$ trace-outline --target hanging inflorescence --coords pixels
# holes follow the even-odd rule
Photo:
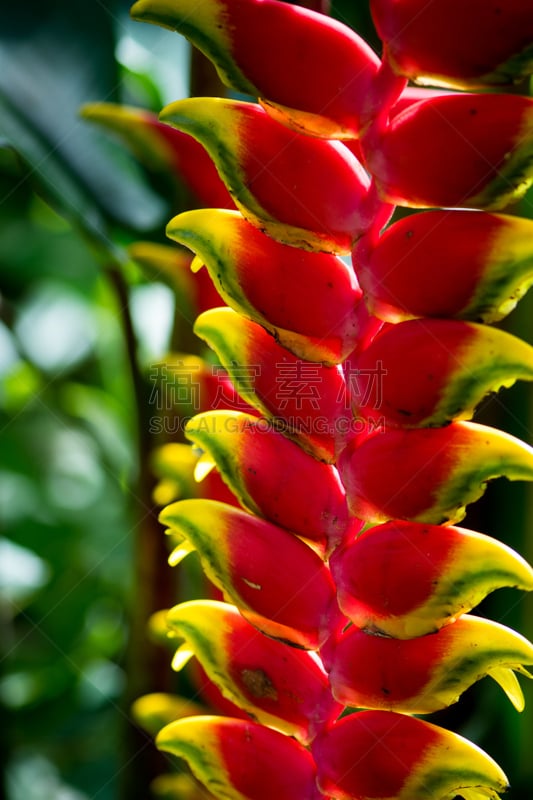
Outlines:
[[[224,83],[260,102],[195,97],[170,104],[156,121],[135,116],[138,132],[158,138],[162,154],[188,134],[208,151],[236,207],[216,182],[221,208],[182,212],[168,224],[168,236],[194,252],[193,269],[206,268],[226,307],[206,310],[197,320],[194,332],[215,351],[243,403],[200,413],[187,424],[187,437],[203,453],[196,469],[205,476],[215,467],[242,507],[208,497],[181,500],[166,507],[160,517],[173,538],[172,565],[194,550],[226,601],[200,600],[181,603],[166,614],[167,627],[181,643],[173,662],[177,670],[194,654],[213,683],[246,715],[187,717],[170,723],[156,736],[159,748],[186,758],[194,775],[217,797],[239,800],[392,799],[496,798],[508,783],[500,767],[470,741],[416,717],[450,706],[476,680],[490,674],[520,711],[524,701],[515,673],[533,662],[533,645],[509,628],[467,613],[498,586],[533,589],[533,571],[522,558],[494,538],[456,526],[491,478],[533,479],[533,449],[509,435],[469,420],[485,394],[533,377],[533,347],[490,325],[508,313],[533,281],[533,222],[500,211],[523,194],[533,179],[533,99],[500,89],[533,71],[533,14],[529,0],[371,0],[371,10],[384,49],[381,60],[351,29],[320,14],[271,0],[137,0],[132,16],[182,32],[213,61]],[[100,107],[91,116],[128,126],[127,115]],[[217,182],[200,159],[193,181]],[[424,210],[392,217],[397,206]],[[414,88],[407,80],[440,88]]]

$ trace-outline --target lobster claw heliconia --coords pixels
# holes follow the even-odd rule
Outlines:
[[[82,107],[82,114],[85,119],[104,127],[120,136],[128,145],[137,158],[150,169],[177,183],[179,188],[185,183],[201,203],[230,209],[234,208],[234,204],[226,188],[220,178],[212,161],[200,144],[191,137],[159,122],[157,115],[141,109],[108,103],[90,103]]]
[[[406,715],[383,711],[362,711],[341,719],[315,740],[312,750],[318,769],[318,785],[326,797],[341,800],[436,800],[452,798],[457,795],[473,800],[493,800],[508,787],[508,782],[504,773],[488,755],[462,737],[434,725]]]
[[[335,587],[329,570],[321,558],[309,547],[288,531],[231,506],[211,500],[190,499],[172,504],[163,510],[159,519],[174,534],[183,540],[170,555],[170,564],[176,564],[191,551],[197,551],[208,576],[223,592],[227,600],[235,605],[254,625],[273,637],[282,639],[308,649],[316,649],[328,636],[331,630],[343,621],[335,600]]]
[[[298,134],[278,124],[257,104],[218,98],[189,98],[169,105],[160,113],[160,120],[190,134],[203,145],[215,163],[237,206],[247,220],[281,242],[306,249],[348,254],[356,241],[370,226],[380,205],[369,191],[370,179],[356,157],[341,143]]]
[[[369,236],[362,237],[353,251],[354,268],[364,292],[364,299],[372,312],[386,321],[395,322],[416,317],[460,318],[490,322],[500,319],[511,311],[533,281],[533,220],[500,214],[467,210],[433,210],[415,214],[394,223],[375,241],[369,242]]]
[[[139,0],[132,8],[132,16],[136,19],[149,21],[178,31],[186,36],[213,61],[221,78],[227,85],[240,92],[258,97],[268,112],[284,124],[312,135],[338,139],[358,137],[362,118],[368,118],[375,97],[373,88],[380,66],[380,60],[362,38],[349,28],[323,15],[274,0],[209,0],[192,4],[186,0]],[[403,88],[404,82],[398,82],[398,92]]]
[[[533,348],[507,333],[486,326],[508,313],[533,282],[533,222],[494,211],[521,199],[533,180],[533,99],[501,89],[533,70],[533,16],[526,0],[369,0],[382,48],[380,58],[354,31],[324,15],[272,0],[137,0],[131,15],[182,33],[213,62],[223,83],[259,102],[220,98],[189,98],[165,107],[159,120],[196,140],[212,159],[238,211],[211,209],[181,213],[168,224],[167,235],[196,253],[190,269],[209,274],[227,308],[213,308],[199,315],[194,332],[213,350],[242,404],[206,410],[188,422],[185,433],[195,447],[186,454],[189,478],[194,457],[196,480],[221,479],[244,509],[210,499],[185,499],[166,507],[160,517],[173,543],[172,565],[195,549],[205,572],[226,600],[182,602],[164,615],[172,637],[181,639],[172,665],[178,670],[193,655],[227,699],[255,720],[198,716],[167,724],[157,738],[158,747],[186,759],[194,775],[220,800],[496,800],[508,786],[506,775],[488,755],[456,734],[411,716],[445,709],[480,678],[493,677],[520,711],[524,700],[515,672],[529,676],[533,645],[510,629],[467,613],[500,586],[533,590],[533,570],[517,553],[489,536],[455,527],[491,479],[533,480],[533,448],[510,435],[468,420],[487,393],[533,377]],[[447,88],[499,87],[497,92],[465,93],[407,87],[407,80]],[[421,210],[390,223],[395,204]],[[352,255],[351,267],[337,256]]]
[[[235,411],[213,411],[197,415],[186,424],[186,435],[202,452],[200,467],[201,473],[216,465],[222,477],[246,509],[310,541],[329,552],[343,540],[348,530],[353,530],[354,521],[349,519],[345,492],[335,467],[316,460],[262,418]],[[279,461],[292,465],[288,473],[277,468]]]
[[[529,0],[507,0],[501,3],[488,0],[435,0],[428,4],[425,0],[371,0],[370,5],[374,22],[384,45],[387,59],[398,73],[422,83],[463,88],[512,83],[533,72],[533,17]]]
[[[463,519],[467,505],[482,497],[487,481],[504,475],[511,480],[533,480],[533,449],[518,439],[498,430],[472,422],[453,422],[447,426],[439,428],[389,429],[360,441],[354,438],[339,455],[337,465],[346,490],[349,507],[355,516],[376,523],[394,519],[404,519],[432,524],[455,523]]]
[[[416,637],[433,632],[479,604],[490,592],[502,587],[514,587],[527,591],[533,591],[533,568],[520,556],[498,540],[477,532],[453,526],[438,526],[398,520],[394,520],[368,529],[335,551],[329,561],[337,589],[337,598],[342,611],[360,628],[398,638]]]
[[[455,419],[467,419],[472,417],[476,406],[488,392],[512,385],[516,378],[533,380],[533,347],[503,331],[483,325],[457,320],[419,319],[404,321],[386,328],[354,359],[350,359],[349,372],[353,371],[356,379],[350,388],[355,413],[364,417],[385,418],[389,425],[403,427],[412,427],[445,425]],[[376,383],[376,372],[379,368],[379,386],[371,386]],[[409,352],[409,359],[405,359],[404,354]]]
[[[450,94],[416,103],[394,118],[385,130],[370,128],[361,141],[366,163],[384,201],[410,207],[430,207],[434,206],[500,209],[523,196],[533,180],[533,99],[517,95],[495,94]]]
[[[344,445],[350,435],[352,415],[344,376],[341,366],[329,366],[300,359],[281,346],[263,327],[228,308],[205,311],[196,321],[193,331],[214,350],[228,373],[239,394],[251,405],[314,456],[328,463],[333,463],[336,454]]]
[[[294,800],[299,797],[308,800],[322,800],[322,796],[316,785],[316,767],[310,752],[294,739],[260,724],[239,719],[206,715],[186,718],[172,723],[161,730],[156,739],[157,746],[162,750],[184,758],[194,774],[216,797],[234,800],[263,800],[270,797],[279,800]]]
[[[294,736],[305,744],[327,723],[333,722],[343,709],[342,705],[334,700],[329,689],[328,678],[320,662],[314,654],[265,636],[244,619],[235,606],[215,601],[199,600],[180,604],[167,613],[167,623],[172,632],[186,640],[176,653],[175,666],[181,668],[189,655],[195,655],[208,675],[226,697],[258,721]]]
[[[282,345],[304,359],[335,363],[343,361],[356,346],[359,331],[356,309],[362,295],[353,270],[334,254],[308,252],[276,242],[251,225],[237,212],[204,209],[181,213],[167,225],[167,236],[193,249],[207,269],[214,283],[227,305],[269,329]]]
[[[456,621],[443,627],[438,632],[409,639],[397,639],[376,635],[351,626],[331,648],[328,656],[331,661],[329,673],[333,696],[344,705],[363,708],[380,709],[415,714],[428,714],[442,709],[456,702],[464,691],[483,676],[490,675],[503,687],[511,701],[520,712],[524,707],[524,697],[513,670],[531,677],[522,664],[533,664],[533,645],[517,633],[497,623],[469,615],[464,615]]]

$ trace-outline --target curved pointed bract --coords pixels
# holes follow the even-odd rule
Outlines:
[[[493,0],[470,0],[467,4],[462,0],[432,0],[431,4],[424,0],[371,0],[371,11],[378,33],[384,44],[387,58],[397,72],[413,80],[432,84],[462,88],[511,83],[533,72],[533,17],[529,0],[507,0],[503,3]]]
[[[366,237],[362,238],[353,251],[354,268],[365,294],[365,301],[372,312],[382,319],[393,322],[414,317],[451,317],[492,322],[501,318],[511,311],[533,282],[533,220],[508,215],[462,210],[434,210],[411,215],[391,225],[371,247]]]
[[[375,180],[379,192],[385,201],[411,207],[429,207],[436,206],[499,209],[523,195],[533,180],[533,99],[515,95],[493,94],[452,94],[419,102],[392,119],[390,127],[383,131],[369,130],[368,136],[361,139],[367,165]]]
[[[336,468],[319,461],[303,451],[299,446],[274,429],[266,420],[239,412],[213,411],[193,417],[186,425],[186,436],[204,452],[203,459],[210,459],[216,466],[227,484],[247,509],[331,551],[343,538],[349,521],[345,492]],[[281,465],[291,465],[286,470]]]
[[[484,752],[461,736],[421,720],[404,715],[385,711],[362,711],[343,718],[316,739],[312,749],[318,767],[318,785],[325,795],[336,800],[431,800],[439,800],[468,792],[468,800],[495,800],[508,786],[506,776],[494,761]]]
[[[184,182],[203,205],[232,209],[234,204],[215,167],[202,146],[191,137],[159,122],[157,115],[142,109],[110,103],[90,103],[81,108],[83,117],[119,135],[142,164],[177,184],[179,190]]]
[[[277,343],[261,326],[228,308],[207,311],[196,320],[194,332],[215,351],[240,395],[255,408],[271,420],[276,428],[295,440],[305,449],[317,458],[330,463],[334,461],[336,452],[342,445],[350,431],[351,411],[342,369],[299,359]]]
[[[489,427],[469,422],[456,422],[442,428],[403,430],[388,429],[367,439],[360,444],[354,439],[340,455],[337,463],[352,513],[368,521],[383,522],[392,519],[405,519],[433,524],[459,521],[464,517],[466,505],[482,496],[487,480],[503,476],[511,480],[533,480],[533,449],[510,435]]]
[[[207,674],[224,695],[259,722],[294,736],[304,743],[308,743],[319,728],[338,717],[343,707],[333,700],[329,688],[327,676],[319,660],[314,654],[266,637],[244,619],[235,606],[208,600],[198,600],[180,604],[167,613],[167,622],[172,631],[185,640],[185,646],[191,649],[202,665]]]
[[[353,380],[349,383],[355,413],[366,418],[385,418],[388,423],[402,427],[436,426],[443,425],[455,419],[470,419],[476,407],[486,394],[512,385],[516,379],[533,380],[533,347],[519,339],[503,331],[483,325],[455,320],[421,319],[405,321],[388,327],[349,365]]]
[[[163,245],[152,242],[135,242],[128,247],[128,254],[152,277],[157,280],[165,279],[171,283],[175,289],[180,311],[188,322],[193,320],[197,315],[210,308],[220,306],[223,301],[207,274],[191,275],[192,261],[191,254],[187,251],[178,249],[172,245]]]
[[[184,540],[185,548],[178,546],[170,558],[170,563],[175,563],[192,548],[197,550],[207,575],[224,594],[225,598],[232,603],[257,627],[276,638],[284,639],[304,648],[316,649],[328,634],[332,620],[338,616],[334,585],[329,569],[314,551],[287,531],[238,509],[215,501],[214,500],[182,500],[165,508],[160,516],[161,522]]]
[[[200,704],[184,697],[165,693],[151,693],[140,697],[135,700],[131,708],[131,713],[135,721],[143,728],[153,736],[164,726],[177,719],[202,714],[204,709]]]
[[[309,800],[320,800],[321,796],[316,787],[316,769],[312,756],[303,746],[290,737],[258,724],[228,717],[200,716],[177,721],[165,727],[157,736],[156,743],[159,749],[184,758],[197,779],[220,800],[290,800],[299,797]]]
[[[302,358],[331,363],[339,363],[355,348],[358,332],[356,310],[361,294],[354,272],[339,258],[330,254],[308,252],[276,242],[251,225],[237,212],[211,209],[185,212],[174,218],[167,227],[167,236],[194,250],[207,268],[215,286],[227,305],[267,328],[284,347]]]
[[[286,125],[313,135],[337,139],[356,137],[371,108],[377,101],[373,94],[373,84],[380,65],[379,59],[363,39],[348,27],[321,14],[274,0],[216,0],[193,4],[184,0],[138,0],[131,11],[134,18],[156,23],[182,33],[213,62],[223,82],[235,90],[261,98],[266,110]]]
[[[508,628],[491,621],[468,615],[464,615],[454,623],[444,626],[439,632],[410,639],[397,639],[375,635],[351,626],[336,644],[332,653],[329,674],[333,695],[340,702],[349,706],[394,711],[413,714],[426,714],[440,710],[456,702],[464,691],[481,678],[494,673],[494,678],[499,681],[501,672],[510,685],[508,695],[519,711],[523,711],[524,699],[513,670],[529,675],[522,665],[533,664],[533,645],[523,637]]]
[[[160,114],[161,120],[191,135],[207,149],[236,204],[247,220],[277,240],[309,250],[349,253],[358,237],[370,226],[376,209],[376,201],[368,195],[369,177],[354,155],[340,142],[326,141],[298,134],[278,124],[257,104],[217,98],[189,98],[169,105]]]
[[[513,587],[526,591],[533,591],[533,568],[514,551],[494,538],[469,530],[452,526],[440,526],[395,520],[369,529],[332,555],[330,565],[337,588],[337,596],[341,610],[360,628],[399,638],[417,637],[433,632],[473,608],[491,592],[501,587]]]

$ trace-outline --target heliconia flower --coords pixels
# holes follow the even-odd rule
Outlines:
[[[385,201],[411,207],[456,206],[491,209],[500,208],[523,195],[533,180],[533,99],[524,96],[496,94],[450,94],[417,103],[393,118],[388,128],[371,127],[361,141],[366,163],[376,183],[378,191]]]
[[[197,779],[220,800],[266,800],[271,797],[280,800],[294,800],[299,797],[308,800],[323,800],[316,786],[316,767],[310,752],[294,739],[260,724],[228,717],[200,716],[177,721],[165,727],[157,736],[156,743],[159,749],[184,758]]]
[[[294,439],[315,457],[330,463],[334,461],[336,452],[349,435],[352,416],[342,369],[338,366],[329,366],[300,359],[278,344],[272,336],[258,324],[227,308],[209,310],[198,318],[193,331],[215,351],[240,395],[288,436]]]
[[[195,276],[191,276],[191,265],[192,259],[190,253],[170,245],[163,245],[151,242],[135,242],[128,247],[128,254],[155,279],[163,278],[170,282],[176,292],[176,298],[180,313],[185,317],[189,330],[195,317],[207,309],[220,306],[224,302],[207,274],[201,273]]]
[[[192,6],[185,0],[138,0],[130,11],[135,19],[156,23],[182,33],[214,63],[222,81],[233,89],[259,98],[268,112],[284,124],[313,135],[337,139],[357,137],[363,117],[367,118],[371,98],[377,103],[373,86],[381,62],[364,40],[348,27],[321,14],[272,0],[213,0]]]
[[[193,250],[207,268],[215,286],[227,305],[267,328],[283,346],[302,358],[333,363],[341,362],[355,348],[358,332],[356,309],[362,294],[352,269],[336,256],[331,254],[307,252],[275,241],[247,222],[238,212],[200,209],[183,213],[174,218],[167,227],[168,236]]]
[[[376,242],[370,243],[367,236],[362,238],[353,250],[353,264],[365,295],[365,301],[371,311],[382,319],[394,322],[414,317],[455,317],[492,322],[508,314],[533,282],[533,220],[507,215],[461,210],[432,210],[411,215],[391,225]]]
[[[163,506],[176,500],[195,497],[205,497],[236,505],[238,504],[234,494],[216,471],[210,471],[199,484],[195,477],[195,472],[201,456],[192,446],[177,442],[172,442],[157,447],[152,451],[150,467],[158,481],[153,491],[153,498],[158,505]]]
[[[162,511],[160,519],[174,535],[181,536],[183,543],[174,550],[169,560],[173,565],[194,549],[198,552],[206,573],[216,586],[221,589],[226,600],[236,605],[246,618],[269,635],[292,642],[308,649],[316,649],[330,633],[330,626],[341,619],[335,599],[335,587],[329,570],[317,553],[289,532],[243,511],[216,501],[191,499],[172,504]]]
[[[185,697],[164,693],[152,693],[137,698],[132,705],[131,711],[134,721],[154,736],[162,727],[179,718],[190,716],[196,716],[203,713],[205,709],[202,705]]]
[[[81,113],[84,118],[96,123],[121,136],[137,158],[150,169],[163,175],[177,185],[178,190],[185,184],[204,205],[225,208],[234,208],[234,203],[206,152],[194,139],[159,122],[157,115],[143,109],[108,103],[91,103],[84,106]]]
[[[387,59],[398,73],[416,81],[459,88],[510,83],[533,71],[533,20],[529,0],[508,0],[501,4],[493,0],[469,0],[467,5],[461,0],[432,0],[431,4],[423,0],[371,0],[370,7],[378,33],[384,44]]]
[[[345,492],[335,467],[319,461],[303,451],[299,446],[274,429],[267,421],[241,412],[213,411],[194,416],[186,425],[186,435],[203,453],[199,467],[202,477],[211,465],[216,465],[223,478],[245,508],[301,536],[330,551],[344,538],[349,522]],[[292,465],[290,470],[279,470],[279,463]]]
[[[337,464],[352,513],[368,522],[382,522],[393,519],[405,519],[433,524],[459,521],[464,517],[466,505],[476,500],[482,495],[487,481],[496,477],[504,476],[511,480],[533,480],[533,448],[510,435],[489,427],[470,422],[455,422],[443,428],[402,430],[389,429],[371,436],[359,444],[355,438],[339,456]]]
[[[459,795],[467,800],[497,800],[499,793],[509,788],[506,776],[495,762],[479,748],[462,737],[430,723],[402,714],[385,711],[362,711],[345,717],[334,724],[315,740],[312,750],[317,766],[319,786],[324,795],[335,800],[415,800],[442,800]]]
[[[533,380],[533,347],[508,333],[485,325],[455,320],[431,319],[406,320],[388,327],[356,358],[350,361],[351,380],[349,386],[355,413],[367,418],[385,418],[388,423],[404,427],[432,426],[443,425],[454,419],[466,419],[472,416],[477,405],[488,392],[512,385],[516,379]]]
[[[348,253],[359,236],[369,227],[380,204],[369,190],[370,181],[366,172],[352,153],[340,142],[327,141],[299,134],[278,124],[257,104],[217,98],[190,98],[170,104],[160,114],[161,120],[191,135],[203,145],[215,163],[236,204],[247,220],[281,242],[312,250]]]
[[[342,704],[355,707],[387,710],[413,714],[427,714],[443,709],[456,702],[464,691],[483,677],[490,676],[500,684],[517,710],[522,711],[524,707],[524,698],[513,669],[531,678],[523,664],[533,664],[533,644],[510,629],[493,621],[465,615],[435,633],[410,639],[397,639],[371,634],[352,625],[339,639],[331,649],[329,675],[333,696]]]
[[[258,631],[243,618],[235,606],[211,600],[197,600],[183,603],[170,610],[167,615],[168,626],[184,641],[176,653],[174,668],[181,668],[191,655],[196,656],[211,680],[215,683],[225,696],[259,722],[294,736],[304,743],[308,743],[323,725],[336,719],[344,708],[331,697],[327,676],[319,659],[314,654],[267,637]]]
[[[409,638],[431,633],[473,608],[491,592],[501,587],[514,587],[527,591],[533,591],[533,568],[509,547],[495,539],[480,533],[452,526],[439,526],[396,520],[368,529],[331,555],[330,565],[337,589],[339,608],[360,628],[399,638]]]

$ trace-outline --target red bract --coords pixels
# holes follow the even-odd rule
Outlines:
[[[196,322],[194,330],[217,354],[241,396],[270,420],[277,428],[296,440],[304,449],[323,461],[333,462],[337,451],[342,447],[350,433],[352,416],[344,378],[340,367],[331,367],[299,359],[279,345],[262,327],[228,309],[214,309],[201,315]]]
[[[347,716],[330,728],[314,743],[313,752],[318,768],[318,784],[323,793],[338,800],[410,800],[427,797],[444,798],[462,794],[461,789],[468,791],[468,797],[477,800],[497,797],[497,793],[507,789],[507,779],[499,767],[483,752],[461,737],[429,723],[406,716],[384,711],[366,711]]]
[[[213,61],[222,80],[237,91],[259,97],[267,111],[282,123],[314,135],[339,139],[357,136],[363,117],[368,117],[369,109],[376,101],[373,86],[381,62],[363,39],[346,26],[323,15],[274,0],[211,0],[191,6],[186,0],[139,0],[132,9],[133,18],[154,22],[184,34]]]
[[[500,587],[513,586],[528,591],[533,590],[533,569],[516,553],[497,540],[476,532],[452,526],[439,526],[396,520],[368,529],[334,552],[330,562],[341,610],[360,628],[400,638],[406,638],[431,633],[477,605],[489,593]]]
[[[491,322],[507,314],[533,282],[533,224],[531,220],[507,215],[458,210],[433,210],[412,215],[391,225],[376,242],[364,236],[353,250],[353,264],[365,295],[365,301],[375,315],[392,322],[413,317],[454,317]]]
[[[320,661],[315,654],[266,637],[244,619],[236,607],[215,601],[200,600],[180,604],[168,612],[167,622],[173,633],[186,640],[176,653],[176,668],[181,668],[191,655],[196,656],[211,679],[227,698],[261,722],[294,736],[305,744],[328,722],[332,722],[342,711],[342,705],[334,700],[329,689],[327,676]]]
[[[161,749],[186,759],[194,775],[220,798],[237,798],[247,800],[294,800],[297,796],[308,800],[322,800],[315,783],[316,769],[312,756],[304,747],[291,738],[253,722],[224,717],[205,716],[201,717],[191,717],[171,723],[158,734],[157,743]]]
[[[329,674],[333,695],[340,702],[353,707],[380,709],[418,714],[428,714],[454,704],[466,689],[478,680],[488,675],[501,684],[519,711],[523,710],[524,699],[513,670],[529,675],[522,665],[533,663],[533,645],[519,635],[497,623],[465,614],[459,620],[442,628],[438,632],[406,640],[377,636],[354,627],[349,628],[331,650]]]
[[[166,228],[169,237],[191,248],[207,268],[216,287],[228,305],[266,327],[283,346],[305,359],[333,363],[341,362],[356,346],[359,328],[356,310],[361,294],[354,272],[339,258],[330,254],[308,252],[276,242],[251,225],[237,212],[217,210],[197,210],[181,214],[173,219]],[[313,315],[308,314],[310,308],[314,309]]]
[[[513,95],[468,94],[442,96],[415,104],[391,120],[390,128],[372,130],[361,140],[367,166],[373,175],[382,198],[388,202],[414,207],[455,206],[492,209],[501,208],[523,195],[533,179],[533,99]]]
[[[186,434],[203,452],[203,464],[215,464],[223,478],[237,496],[245,508],[301,536],[330,551],[343,539],[348,528],[354,525],[349,521],[345,493],[336,469],[315,459],[273,427],[267,420],[236,412],[213,411],[205,414],[196,415],[187,425]],[[291,464],[290,472],[278,469],[278,463]]]
[[[431,4],[425,0],[370,0],[372,16],[385,47],[386,57],[398,73],[412,79],[437,85],[464,87],[508,83],[517,80],[533,71],[533,17],[529,0],[468,0],[432,0]]]
[[[184,500],[167,507],[160,515],[161,522],[183,540],[170,557],[173,565],[194,549],[198,551],[206,572],[211,579],[223,592],[228,601],[234,603],[252,624],[274,637],[283,639],[309,649],[316,649],[328,636],[331,624],[338,624],[340,619],[335,600],[335,587],[328,568],[314,551],[286,530],[230,506],[210,500]]]
[[[455,422],[443,428],[408,430],[388,429],[367,439],[360,444],[355,440],[339,455],[338,466],[352,513],[363,519],[374,522],[382,522],[391,519],[405,519],[435,524],[460,521],[464,517],[466,505],[478,499],[483,493],[487,480],[504,475],[510,479],[533,480],[533,449],[517,439],[492,428],[468,422]]]
[[[351,380],[349,386],[355,413],[367,418],[386,419],[392,426],[411,427],[443,425],[454,419],[471,417],[476,406],[487,392],[511,385],[518,378],[533,380],[533,348],[510,334],[485,326],[453,320],[424,319],[407,321],[386,328],[350,365]],[[409,359],[405,359],[404,354],[409,352]]]
[[[256,104],[212,98],[191,98],[170,105],[160,114],[160,119],[191,135],[202,143],[213,160],[238,207],[248,220],[279,241],[312,250],[345,253],[350,252],[354,243],[370,224],[376,211],[376,201],[368,195],[369,179],[361,165],[348,149],[338,142],[324,141],[301,135],[277,124]]]
[[[533,662],[533,646],[512,630],[466,613],[498,587],[533,588],[533,570],[513,550],[485,535],[453,526],[494,477],[533,480],[533,448],[506,433],[467,421],[486,394],[533,376],[533,348],[507,333],[482,325],[506,315],[533,281],[533,222],[477,209],[501,208],[522,196],[533,180],[533,99],[518,95],[461,93],[407,87],[407,78],[460,88],[519,79],[532,65],[533,18],[522,0],[497,5],[493,0],[372,0],[372,11],[384,46],[381,60],[346,26],[277,0],[137,0],[133,15],[182,32],[208,56],[227,85],[258,99],[259,104],[227,99],[186,99],[165,108],[160,119],[195,138],[212,157],[240,212],[211,209],[181,213],[168,224],[167,235],[194,250],[193,272],[205,266],[228,308],[215,308],[199,316],[194,330],[214,351],[229,377],[222,381],[262,416],[231,409],[205,411],[188,422],[185,433],[194,444],[196,480],[223,479],[246,511],[211,500],[181,500],[161,513],[174,545],[171,565],[195,549],[208,576],[233,606],[211,601],[180,603],[166,616],[177,642],[175,669],[195,654],[222,692],[261,724],[216,717],[170,724],[159,735],[159,746],[187,759],[195,775],[221,800],[479,800],[496,800],[508,780],[491,758],[459,736],[407,715],[431,713],[455,702],[463,691],[486,674],[497,681],[520,711],[524,700],[515,674]],[[396,204],[428,210],[390,222]],[[218,396],[208,389],[203,397],[213,408]],[[341,715],[343,707],[374,709]],[[351,253],[353,269],[336,256]]]
[[[83,106],[83,117],[105,127],[121,136],[139,160],[150,169],[163,174],[180,186],[184,183],[194,194],[200,203],[207,206],[215,206],[223,208],[234,208],[234,203],[206,152],[194,139],[159,122],[155,114],[136,108],[116,105],[111,103],[96,103]]]

